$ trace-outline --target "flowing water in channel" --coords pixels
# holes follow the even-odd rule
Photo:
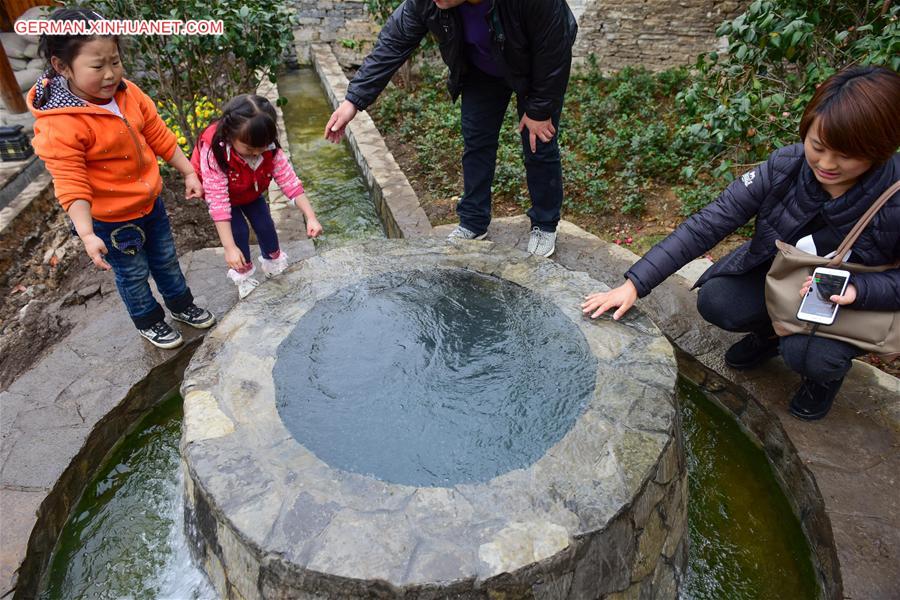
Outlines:
[[[181,423],[181,400],[176,396],[155,409],[113,454],[89,487],[66,526],[51,564],[49,585],[42,599],[143,598],[206,599],[215,597],[202,573],[192,564],[183,532],[182,495],[178,451]],[[690,544],[689,565],[682,597],[689,600],[734,600],[764,598],[814,599],[818,596],[808,546],[761,450],[754,446],[727,415],[705,398],[699,389],[682,379],[677,386],[685,434],[690,486],[689,525]]]
[[[181,600],[216,598],[204,575],[192,562],[183,530],[183,486],[178,449],[182,423],[181,400],[177,395],[161,403],[115,448],[76,506],[54,553],[41,599],[158,598]],[[680,379],[678,387],[688,458],[691,502],[689,508],[690,557],[683,598],[691,599],[816,598],[817,592],[808,546],[761,450],[755,447],[728,416],[706,399],[699,389]],[[372,203],[346,144],[334,146],[322,140],[322,131],[331,111],[315,73],[307,70],[279,79],[279,91],[290,99],[284,110],[293,159],[326,232],[322,243],[327,245],[360,238],[384,236]]]
[[[332,112],[316,73],[310,69],[302,69],[279,77],[278,86],[280,94],[289,100],[282,108],[289,141],[291,157],[324,230],[316,244],[320,248],[351,240],[385,236],[367,188],[346,141],[336,145],[324,139],[324,128]]]

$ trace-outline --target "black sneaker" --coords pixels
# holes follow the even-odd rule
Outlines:
[[[185,323],[195,328],[201,329],[205,329],[210,327],[216,323],[216,318],[209,310],[198,307],[193,303],[182,312],[172,312],[172,318]]]
[[[183,339],[180,333],[163,320],[146,329],[139,329],[139,333],[151,343],[155,346],[165,349],[169,349],[178,347],[183,343]]]
[[[822,384],[803,378],[801,385],[790,402],[789,409],[790,414],[799,419],[808,421],[819,420],[827,415],[843,382],[843,378],[833,382]]]
[[[779,351],[778,346],[779,342],[778,338],[764,338],[752,332],[730,347],[725,354],[724,359],[727,365],[738,370],[750,369],[778,355]]]

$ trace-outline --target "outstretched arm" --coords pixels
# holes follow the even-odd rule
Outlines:
[[[388,19],[380,33],[375,47],[366,58],[348,87],[345,99],[328,121],[324,132],[325,138],[334,143],[340,141],[347,125],[356,115],[359,110],[364,110],[376,99],[399,68],[417,48],[428,31],[422,16],[422,0],[405,0]]]

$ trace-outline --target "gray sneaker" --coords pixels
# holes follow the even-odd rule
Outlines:
[[[468,229],[458,224],[452,232],[448,236],[448,240],[460,239],[469,240],[483,240],[487,235],[487,231],[479,235]]]
[[[163,320],[161,320],[150,327],[146,329],[139,329],[140,335],[146,339],[152,344],[157,347],[165,349],[169,349],[177,347],[183,343],[183,339],[180,333]]]
[[[551,256],[555,251],[555,244],[557,237],[557,232],[545,232],[534,226],[531,231],[528,247],[528,252],[534,255],[545,257]]]

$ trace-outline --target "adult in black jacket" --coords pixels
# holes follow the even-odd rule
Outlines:
[[[528,187],[533,204],[528,213],[533,228],[528,251],[548,257],[554,250],[563,193],[557,132],[571,65],[571,50],[577,31],[577,23],[565,0],[405,0],[383,26],[376,45],[350,83],[345,99],[328,121],[324,136],[334,142],[339,141],[348,123],[375,100],[400,66],[405,62],[429,31],[436,37],[443,60],[449,67],[448,89],[453,100],[462,95],[462,129],[465,145],[463,157],[464,192],[456,208],[461,223],[451,234],[451,238],[484,239],[491,217],[491,186],[494,175],[499,134],[511,94],[516,93]]]
[[[776,254],[775,240],[783,240],[819,257],[831,255],[868,207],[900,176],[900,75],[886,68],[856,67],[835,74],[819,87],[801,118],[800,136],[804,143],[778,149],[766,161],[731,184],[719,198],[686,221],[627,271],[625,284],[609,292],[590,294],[582,308],[594,318],[617,306],[614,318],[619,319],[636,301],[691,260],[701,255],[753,217],[757,219],[752,239],[710,267],[699,280],[698,310],[706,320],[728,331],[751,332],[726,352],[724,361],[735,369],[749,369],[781,352],[785,363],[804,377],[789,407],[793,415],[810,421],[826,415],[854,358],[862,352],[850,344],[821,337],[798,335],[777,338],[766,310],[764,294],[765,276]],[[879,211],[853,247],[849,261],[875,266],[900,263],[900,192]],[[853,275],[845,295],[830,297],[845,310],[900,310],[900,268],[883,272]],[[804,296],[810,281],[798,292]]]

